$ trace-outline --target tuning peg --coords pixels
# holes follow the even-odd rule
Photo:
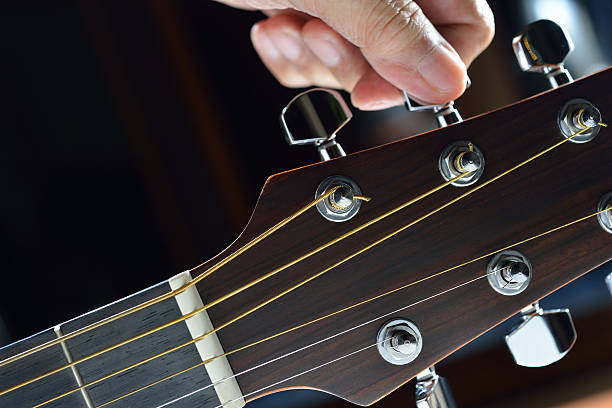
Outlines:
[[[519,365],[527,367],[541,367],[549,365],[563,358],[573,346],[577,337],[574,325],[568,309],[542,310],[537,302],[521,311],[523,322],[504,337],[506,343],[515,361]]]
[[[462,121],[462,117],[458,111],[454,106],[454,101],[451,101],[445,104],[436,105],[430,104],[423,104],[410,97],[406,91],[402,91],[404,96],[404,103],[407,110],[411,112],[426,111],[431,111],[435,116],[440,127],[443,127],[453,123],[457,123]],[[466,85],[466,89],[471,86],[471,81],[468,76]]]
[[[441,377],[436,373],[435,368],[433,366],[416,375],[416,393],[415,395],[417,408],[456,408],[456,404],[449,385],[445,378]]]
[[[347,155],[340,144],[335,140],[337,132],[352,118],[352,113],[338,91],[320,88],[313,88],[294,97],[282,111],[280,117],[281,127],[288,145],[312,145],[316,146],[322,161]]]
[[[605,281],[612,296],[612,273],[611,273],[606,277]]]
[[[565,69],[563,65],[566,58],[575,47],[568,33],[564,28],[552,21],[548,20],[539,20],[526,26],[520,34],[513,39],[512,45],[522,71],[538,72],[546,75],[552,87],[555,88],[563,84],[568,83],[573,81],[571,74]]]

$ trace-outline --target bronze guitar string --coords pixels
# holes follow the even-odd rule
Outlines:
[[[255,308],[248,312],[232,320],[217,328],[213,331],[202,336],[203,337],[219,330],[223,328],[245,316],[273,301],[295,289],[297,287],[294,287],[289,290],[282,293],[264,303],[259,305]],[[137,365],[130,366],[102,378],[98,380],[100,381],[110,377],[124,371],[128,369],[130,369],[139,364],[135,364]],[[540,154],[533,157],[527,161],[522,163],[521,165],[526,163],[530,161],[549,150],[566,141],[570,139],[565,139],[565,140],[552,147],[541,153]],[[175,350],[176,348],[171,348],[173,349],[168,350],[157,355],[140,363],[141,364],[145,362]],[[441,207],[437,210],[418,220],[417,221],[417,222],[440,210],[446,206]],[[300,286],[315,278],[320,275],[319,273],[316,277],[312,277],[306,281],[302,282],[299,286]],[[24,385],[23,383],[20,385],[19,384],[12,389],[15,389],[19,387],[19,386]],[[183,346],[193,343],[193,341],[191,342],[185,343]],[[324,273],[331,269],[331,268],[329,268],[322,273]],[[500,177],[506,174],[508,173],[506,173],[497,177]],[[579,134],[580,132],[575,135],[571,136],[573,137]],[[459,197],[459,199],[464,197],[465,195],[461,197]],[[512,170],[519,167],[514,167],[516,168],[510,169]],[[334,265],[332,268],[337,266],[338,265]],[[447,205],[453,204],[452,203],[452,202],[448,204]],[[483,185],[479,186],[483,188]],[[28,383],[32,382],[33,381],[29,381]],[[490,182],[494,180],[490,180],[489,182]],[[399,232],[398,230],[396,233]],[[369,249],[368,247],[366,250]],[[180,348],[180,346],[178,347],[177,348]],[[7,392],[9,391],[4,391]]]
[[[334,187],[320,197],[274,226],[229,256],[181,287],[143,303],[79,329],[0,361],[0,367],[77,336],[165,300],[180,294],[209,275],[277,230],[335,192],[340,187]],[[308,257],[302,257],[293,262],[275,270],[264,277],[256,280],[206,305],[202,308],[181,317],[175,320],[142,334],[126,340],[120,343],[67,365],[58,368],[56,372],[75,365],[88,359],[136,340],[191,317],[200,312],[207,309],[295,264]],[[401,205],[387,213],[327,243],[308,255],[310,256],[330,246],[404,208],[440,190],[460,178],[464,177],[471,172],[466,172],[444,183],[420,196]],[[371,198],[355,194],[354,199],[368,202]],[[4,394],[6,390],[0,392],[0,396]]]
[[[270,388],[274,387],[291,380],[349,357],[376,346],[390,339],[386,338],[382,340],[331,360],[299,373],[293,375],[246,394],[239,398],[231,400],[216,406],[215,408],[222,408],[226,405],[238,401],[239,399],[246,398],[247,403],[257,398],[249,399],[247,397],[255,395]],[[163,408],[193,395],[221,382],[220,380],[219,382],[195,390],[160,405],[154,408]],[[447,290],[440,293],[442,294],[474,282],[486,277],[495,272],[491,272]],[[423,300],[402,308],[405,309],[421,302],[425,300]],[[241,374],[251,371],[251,369],[242,372]],[[430,298],[438,296],[440,295],[438,294],[431,297]],[[285,356],[292,354],[293,352],[286,354]]]
[[[202,307],[164,324],[105,348],[35,377],[0,392],[0,396],[14,390],[76,365],[142,338],[194,316],[269,278],[319,252],[362,230],[387,217],[417,202],[449,185],[460,178],[469,175],[471,172],[466,172],[444,183],[372,220],[348,232],[304,255],[232,291],[227,294],[208,303]],[[370,197],[360,196],[354,196],[354,199],[369,201]],[[323,196],[327,197],[338,188],[337,186]],[[188,286],[185,285],[182,287],[175,290],[180,291],[185,290]],[[166,297],[173,291],[162,296]],[[161,296],[152,300],[151,302],[162,297]],[[96,328],[92,325],[86,327]],[[186,342],[183,346],[190,344]],[[321,201],[321,198],[314,203]],[[51,342],[46,343],[52,346]],[[296,217],[294,213],[292,219]],[[151,306],[155,302],[147,305]],[[312,203],[308,206],[312,207]]]
[[[0,367],[70,339],[76,337],[89,331],[153,305],[162,301],[173,297],[183,292],[217,270],[279,229],[320,202],[332,195],[339,187],[334,187],[324,194],[273,226],[240,248],[199,275],[191,281],[180,287],[169,292],[127,309],[114,315],[108,317],[70,333],[65,334],[57,338],[0,361]],[[368,199],[359,196],[360,199]],[[3,390],[0,395],[5,393]]]
[[[466,172],[444,183],[376,218],[346,233],[308,253],[307,255],[300,257],[272,271],[209,303],[198,309],[164,324],[105,348],[35,377],[0,392],[0,396],[11,391],[34,382],[98,356],[163,329],[185,320],[225,300],[269,278],[324,249],[360,231],[406,207],[436,192],[462,177],[464,177],[470,173]],[[353,198],[365,201],[369,201],[370,197],[358,196]],[[325,195],[326,198],[338,188],[335,188]],[[184,290],[185,286],[176,290]],[[185,346],[191,343],[186,343],[181,346]],[[140,365],[146,361],[137,364]],[[172,348],[169,352],[174,351]]]
[[[366,251],[381,242],[445,208],[450,205],[496,180],[532,161],[589,129],[584,129],[570,137],[563,140],[524,161],[490,180],[460,196],[446,204],[394,232],[379,240],[358,252],[324,270],[289,289],[258,305],[252,309],[221,325],[210,332],[206,333],[195,339],[184,344],[165,351],[140,362],[110,374],[83,386],[83,388],[111,377],[141,364],[152,360],[184,346],[191,344],[219,330],[252,313],[262,307],[270,303],[332,269],[344,262]],[[67,395],[79,389],[78,388],[64,394]],[[40,406],[52,401],[51,400],[39,405]],[[52,399],[61,398],[62,395]]]
[[[392,214],[432,194],[449,185],[460,178],[470,174],[470,172],[466,172],[393,209],[386,213],[344,234],[301,257],[283,266],[278,268],[214,301],[181,317],[133,337],[72,362],[64,365],[21,383],[1,392],[0,395],[34,382],[68,368],[76,365],[93,357],[97,356],[135,340],[184,320],[197,314],[262,281],[308,257],[375,223]],[[221,329],[221,326],[214,331],[209,332],[187,342],[145,359],[86,384],[83,387],[92,385],[107,379],[186,346],[192,344]],[[75,389],[51,399],[55,400],[70,394],[76,390]],[[355,197],[369,201],[369,198],[360,196]],[[52,401],[46,401],[36,406],[41,406]],[[224,324],[225,327],[233,322]]]
[[[420,300],[404,307],[353,327],[312,343],[257,365],[244,370],[240,372],[211,384],[192,391],[184,395],[161,405],[155,408],[161,408],[193,395],[206,389],[219,384],[229,379],[235,378],[239,376],[280,360],[308,349],[354,330],[398,312],[414,306],[442,295],[463,286],[467,285],[496,272],[491,272],[486,275],[481,276],[436,294]],[[113,402],[115,402],[126,397],[172,377],[173,376],[169,376],[155,382],[109,401],[108,401],[96,408],[100,408]],[[182,371],[184,372],[197,367],[199,364]],[[230,400],[228,403],[234,402]],[[250,392],[247,396],[251,394]]]
[[[611,209],[611,207],[574,220],[563,225],[514,243],[443,270],[416,281],[398,287],[338,310],[256,341],[211,358],[139,388],[129,392],[97,406],[99,408],[103,407],[131,395],[191,370],[209,363],[219,358],[228,356],[308,326],[395,293],[428,280],[445,274],[496,254],[550,234],[596,216]],[[342,335],[368,324],[439,296],[483,278],[498,271],[493,271],[484,275],[423,299],[404,307],[348,329],[328,338],[316,342],[286,354],[285,357],[312,347],[332,338]],[[284,357],[278,357],[269,361],[219,381],[219,383],[279,360]],[[206,386],[208,387],[215,385],[217,383]]]

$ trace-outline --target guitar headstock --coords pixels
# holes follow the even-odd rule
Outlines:
[[[547,32],[533,26],[517,40],[519,54],[526,49],[548,65],[545,73],[563,86],[500,109],[449,126],[372,149],[345,156],[335,149],[337,158],[272,176],[265,184],[249,224],[239,238],[219,256],[193,270],[193,274],[205,273],[211,266],[247,246],[248,256],[238,256],[196,285],[203,298],[211,301],[238,292],[208,311],[224,347],[231,364],[246,400],[285,388],[312,388],[331,393],[360,405],[370,405],[502,321],[522,310],[526,318],[523,327],[507,339],[518,363],[541,366],[562,357],[571,347],[575,335],[568,312],[546,313],[531,304],[612,258],[610,212],[612,140],[602,121],[612,112],[612,96],[603,85],[612,81],[612,68],[569,84],[560,60],[555,68],[538,56],[536,46],[522,38],[542,38]],[[533,355],[535,344],[525,334],[531,326],[543,327],[558,348],[551,356]],[[334,141],[335,131],[318,133],[318,146]],[[330,108],[339,115],[336,131],[348,120],[345,108]]]

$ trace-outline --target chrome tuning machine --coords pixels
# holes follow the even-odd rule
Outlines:
[[[519,365],[527,367],[541,367],[549,365],[563,358],[573,346],[577,337],[569,309],[543,310],[537,302],[521,311],[522,322],[505,337],[506,343],[515,361]]]
[[[416,375],[416,393],[415,395],[417,408],[457,408],[449,385],[445,378],[439,376],[436,372],[434,366],[433,366]]]
[[[612,295],[612,273],[610,273],[605,279],[606,284],[609,290],[611,295]]]
[[[402,91],[404,96],[404,104],[407,110],[411,112],[428,111],[432,111],[440,128],[451,124],[460,122],[463,120],[459,112],[454,105],[454,100],[444,104],[437,105],[433,104],[421,104],[408,95],[406,91]],[[468,77],[466,89],[472,84],[471,83]]]
[[[569,83],[573,81],[571,74],[564,67],[564,61],[569,54],[574,49],[574,45],[568,33],[564,28],[552,21],[548,20],[538,20],[526,26],[521,33],[514,38],[512,43],[514,51],[521,69],[525,71],[541,73],[546,75],[552,87],[556,88],[562,84]]]
[[[328,160],[346,155],[342,147],[336,140],[336,134],[352,117],[352,113],[338,91],[320,88],[314,88],[301,93],[292,99],[282,111],[280,117],[281,127],[287,143],[292,146],[301,145],[315,145],[322,161]]]

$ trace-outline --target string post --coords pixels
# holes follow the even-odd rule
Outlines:
[[[529,260],[525,255],[515,250],[506,250],[494,255],[487,267],[487,272],[491,273],[488,277],[488,281],[492,289],[498,293],[507,296],[513,296],[518,294],[525,290],[530,283],[533,269]]]
[[[326,200],[334,189],[325,192],[312,202],[274,226],[182,287],[138,305],[86,327],[46,343],[4,360],[0,361],[1,366],[37,352],[101,326],[183,292],[241,254],[315,205]],[[289,292],[377,245],[381,242],[438,212],[491,183],[538,158],[582,133],[584,129],[555,144],[500,174],[486,181],[462,195],[380,239],[284,292],[280,293],[262,304],[218,327],[215,332],[238,320]],[[370,302],[398,291],[444,274],[476,261],[481,260],[494,254],[544,236],[601,214],[608,214],[612,206],[608,205],[599,211],[521,241],[497,251],[492,252],[410,283],[337,311],[278,333],[245,346],[217,356],[211,357],[209,361],[243,350],[252,346],[298,329]],[[198,338],[136,363],[52,398],[39,404],[34,408],[39,407],[123,372],[130,368],[147,362],[199,340]],[[465,176],[460,174],[439,186],[364,224],[352,231],[357,232],[385,217],[418,201]],[[125,341],[126,343],[185,319],[190,315],[186,315],[181,318]],[[1,395],[54,373],[48,372],[34,379],[28,380],[9,389],[0,391]],[[82,359],[84,360],[101,354],[120,345],[120,344],[104,349]],[[341,240],[351,232],[331,241],[319,248],[323,249]],[[286,266],[292,265],[318,251],[318,248]],[[369,197],[354,195],[355,201],[369,201]],[[75,362],[59,368],[60,371],[73,365]],[[244,287],[249,287],[263,279],[259,279]],[[490,276],[496,272],[490,272],[482,277]],[[467,149],[477,151],[475,147]],[[208,331],[203,336],[213,333]],[[229,294],[221,298],[229,298]]]
[[[563,105],[558,114],[557,120],[559,128],[563,136],[568,139],[573,143],[585,143],[594,139],[599,132],[600,128],[605,126],[602,121],[602,115],[598,108],[588,100],[580,98],[576,98],[569,101]]]
[[[522,262],[507,262],[502,268],[502,278],[510,284],[519,284],[524,282],[528,280],[530,276],[530,272],[529,267],[526,263]]]
[[[332,207],[340,211],[346,210],[353,202],[355,198],[353,192],[351,188],[345,185],[341,185],[334,189],[334,192],[330,195],[328,199]]]
[[[377,337],[378,352],[384,360],[393,365],[405,365],[415,360],[421,352],[423,344],[422,334],[416,324],[408,320],[398,318],[385,323],[379,330]]]
[[[362,195],[361,191],[356,182],[349,178],[344,176],[332,176],[325,179],[317,188],[314,196],[318,199],[326,194],[327,197],[317,202],[316,207],[320,214],[326,219],[333,222],[344,222],[354,217],[360,209],[362,201],[367,202],[370,198]]]
[[[473,145],[470,145],[470,150],[462,152],[458,154],[455,160],[455,169],[461,173],[472,172],[477,171],[482,165],[482,161],[479,155],[473,151]]]
[[[597,127],[601,121],[601,115],[598,109],[593,106],[590,106],[585,108],[581,108],[574,116],[575,125],[585,129]]]
[[[463,187],[471,185],[477,182],[481,175],[483,174],[485,162],[483,153],[471,141],[460,141],[451,144],[443,150],[438,162],[440,172],[444,179],[448,181],[453,180],[451,184],[458,187]]]
[[[601,197],[597,207],[598,211],[597,217],[600,225],[606,232],[612,234],[612,191],[611,191]]]

